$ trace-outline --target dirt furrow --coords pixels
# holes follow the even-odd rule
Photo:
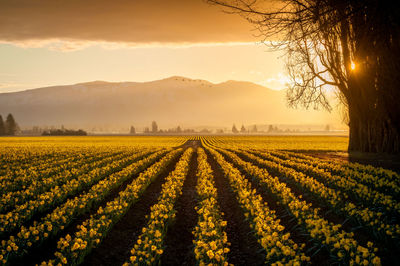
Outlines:
[[[197,202],[196,198],[197,194],[196,189],[197,178],[196,174],[197,168],[197,152],[195,152],[191,159],[189,171],[184,183],[182,193],[175,204],[176,216],[175,222],[169,226],[164,242],[165,248],[164,252],[161,258],[162,265],[195,265],[195,259],[193,251],[193,236],[192,232],[197,222],[197,214],[194,208],[195,208]],[[192,147],[196,150],[196,147]]]
[[[230,251],[227,255],[228,262],[237,265],[264,265],[265,259],[261,251],[262,247],[257,241],[249,225],[245,219],[245,217],[235,197],[234,192],[230,189],[230,185],[228,181],[225,177],[220,167],[210,153],[206,149],[208,163],[210,164],[214,174],[214,178],[218,194],[217,200],[221,210],[224,214],[224,218],[227,222],[226,232],[228,240],[231,244]]]

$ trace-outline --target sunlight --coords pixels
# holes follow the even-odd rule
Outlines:
[[[354,62],[351,62],[350,68],[352,69],[350,70],[355,70],[356,66]]]

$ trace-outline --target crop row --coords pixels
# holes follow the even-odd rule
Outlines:
[[[226,255],[229,251],[229,247],[230,243],[228,242],[227,235],[224,229],[228,223],[222,219],[222,215],[217,200],[217,189],[216,189],[212,170],[207,161],[207,156],[202,148],[197,148],[198,160],[197,178],[198,178],[196,189],[199,201],[195,208],[198,215],[198,221],[193,232],[194,238],[193,240],[195,257],[199,265],[209,265],[210,263],[214,265],[228,265]]]
[[[398,186],[400,186],[400,175],[392,170],[386,169],[379,167],[374,167],[370,165],[366,165],[353,162],[342,162],[335,165],[338,166],[338,165],[341,167],[333,167],[333,171],[338,171],[338,173],[345,172],[349,170],[357,171],[355,173],[362,173],[371,175],[370,177],[376,180],[386,180],[390,182],[394,182]],[[304,154],[293,152],[285,152],[293,157],[291,158],[305,159],[313,162],[314,163],[323,163],[322,166],[329,161],[327,161],[312,157]],[[328,163],[328,167],[330,167],[329,165]]]
[[[305,193],[311,193],[313,197],[327,204],[333,211],[346,217],[351,217],[359,223],[388,238],[399,238],[400,234],[400,229],[399,225],[394,225],[386,224],[382,218],[382,213],[371,210],[368,208],[364,208],[347,200],[347,196],[339,191],[330,188],[319,182],[315,179],[293,169],[283,166],[287,164],[293,165],[293,163],[275,159],[268,156],[264,153],[260,154],[256,152],[252,152],[258,155],[256,156],[251,153],[244,151],[237,151],[235,152],[243,155],[252,161],[257,163],[269,171],[279,174],[280,177],[285,177],[285,179],[288,183],[293,185]],[[265,160],[257,156],[264,157],[268,157],[268,160]]]
[[[74,236],[67,235],[59,239],[57,246],[57,251],[54,253],[56,257],[42,264],[78,264],[82,262],[85,256],[89,253],[91,249],[98,245],[117,221],[118,222],[129,209],[141,196],[146,189],[162,172],[172,160],[182,152],[182,149],[175,149],[164,156],[158,161],[149,167],[130,183],[124,190],[120,192],[118,196],[111,201],[107,202],[106,206],[98,208],[97,212],[78,226]]]
[[[329,250],[331,257],[338,262],[347,263],[361,262],[365,263],[380,264],[380,259],[375,254],[376,250],[371,242],[368,243],[368,247],[364,247],[358,244],[353,237],[353,233],[348,233],[340,229],[341,225],[330,223],[326,220],[320,217],[317,209],[313,209],[311,205],[295,196],[289,188],[276,177],[272,177],[266,170],[257,167],[248,162],[245,162],[233,153],[228,151],[219,149],[224,154],[230,158],[234,163],[244,171],[257,180],[261,186],[262,186],[284,206],[286,207],[291,215],[296,218],[297,222],[309,235],[320,248],[326,246]]]
[[[150,155],[143,159],[128,166],[123,169],[108,176],[90,188],[87,192],[65,202],[43,218],[38,222],[34,221],[32,226],[26,227],[21,227],[21,229],[15,236],[11,236],[8,241],[2,241],[2,247],[1,254],[12,260],[13,258],[24,255],[23,250],[29,249],[33,245],[39,245],[49,238],[56,235],[72,222],[75,218],[91,209],[92,207],[97,205],[115,189],[119,187],[124,182],[134,175],[148,167],[167,152],[162,150]]]
[[[264,249],[266,253],[266,264],[278,263],[285,263],[295,265],[310,259],[302,252],[303,245],[300,246],[294,242],[290,237],[290,233],[285,233],[283,232],[285,228],[280,224],[280,220],[276,217],[275,212],[268,207],[267,203],[263,201],[262,197],[256,191],[252,189],[251,185],[245,177],[235,168],[223,158],[221,154],[209,147],[207,147],[221,167],[232,188],[235,193],[236,198],[240,205],[256,236],[259,243]]]
[[[303,163],[318,169],[323,169],[332,173],[332,174],[341,176],[346,178],[350,178],[357,182],[359,182],[368,186],[385,194],[388,194],[394,196],[398,196],[400,189],[400,176],[391,171],[385,169],[372,167],[373,166],[362,166],[358,164],[350,163],[337,163],[325,160],[317,159],[312,157],[291,152],[276,151],[270,153],[284,160],[289,160],[298,163]]]
[[[194,149],[190,148],[185,151],[185,152],[173,171],[168,175],[165,182],[162,186],[162,190],[157,203],[150,208],[150,212],[147,224],[143,227],[139,236],[131,251],[132,256],[130,258],[129,262],[124,263],[124,265],[137,264],[144,264],[151,265],[156,264],[159,260],[160,256],[163,252],[163,243],[169,224],[175,219],[176,213],[174,207],[176,200],[182,193],[183,184],[189,169],[189,163]]]
[[[92,158],[89,161],[87,158],[83,158],[72,165],[70,169],[66,169],[61,171],[56,174],[44,179],[38,180],[32,180],[30,185],[20,190],[15,191],[11,191],[5,194],[0,200],[0,214],[10,210],[12,208],[17,204],[22,204],[26,201],[32,199],[54,187],[62,185],[69,181],[74,179],[81,175],[85,174],[93,169],[101,167],[113,161],[119,160],[124,157],[128,157],[132,155],[133,151],[129,151],[121,154],[113,154],[110,156],[104,156],[104,155]]]
[[[110,174],[122,169],[136,160],[141,158],[148,154],[148,151],[138,153],[133,156],[109,163],[101,168],[94,169],[86,174],[80,176],[76,179],[70,180],[61,186],[57,186],[45,193],[39,195],[34,199],[17,206],[11,211],[5,214],[0,214],[0,236],[3,236],[13,231],[24,224],[27,221],[36,214],[44,212],[61,203],[66,199],[79,193],[88,188]]]
[[[97,154],[94,152],[88,153],[76,151],[77,152],[72,151],[69,153],[63,153],[60,158],[49,158],[45,160],[41,160],[35,161],[37,165],[33,165],[26,167],[21,167],[18,163],[6,172],[0,178],[0,194],[2,195],[8,192],[17,191],[34,182],[45,178],[55,174],[61,171],[66,169],[70,169],[77,165],[75,162],[79,162],[88,158],[92,157],[96,157],[114,154],[115,152],[100,152]]]
[[[380,209],[382,213],[395,213],[396,215],[400,214],[400,202],[394,200],[392,196],[381,193],[349,177],[335,175],[322,169],[304,163],[292,162],[288,160],[277,159],[277,158],[266,153],[262,153],[262,156],[270,160],[278,161],[282,164],[290,167],[296,170],[312,176],[327,186],[340,191],[350,199],[354,201],[358,204],[367,207],[374,206],[374,208],[381,207]]]

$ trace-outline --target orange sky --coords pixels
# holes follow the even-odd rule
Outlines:
[[[14,91],[51,85],[68,84],[97,80],[120,81],[147,81],[165,78],[174,75],[184,76],[218,82],[229,80],[244,80],[262,84],[274,89],[283,89],[285,80],[282,58],[278,59],[281,54],[266,52],[267,48],[260,44],[252,25],[240,16],[222,12],[219,6],[212,6],[201,0],[37,0],[1,0],[0,6],[0,92]]]
[[[155,43],[199,43],[222,42],[251,42],[257,40],[252,35],[251,31],[252,27],[247,22],[237,15],[233,15],[222,13],[219,7],[207,5],[203,0],[78,0],[1,0],[0,5],[0,40],[15,42],[52,39],[121,42],[126,42],[142,44]]]
[[[286,80],[282,52],[267,52],[267,47],[259,43],[260,39],[252,25],[239,15],[223,13],[220,7],[209,5],[202,0],[37,0],[0,0],[0,92],[9,92],[54,85],[71,84],[96,80],[117,81],[150,81],[177,75],[197,79],[202,79],[217,83],[229,80],[240,80],[254,82],[273,89],[284,89]],[[268,4],[274,0],[263,2]]]

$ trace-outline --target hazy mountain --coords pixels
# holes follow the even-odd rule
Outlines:
[[[301,111],[287,108],[284,91],[275,91],[250,82],[230,81],[216,84],[203,80],[197,80],[181,77],[172,77],[166,79],[143,83],[133,82],[125,82],[115,83],[98,81],[65,86],[57,86],[41,88],[18,92],[0,94],[0,113],[4,116],[11,112],[22,127],[49,125],[72,127],[80,127],[89,129],[95,126],[116,126],[127,127],[132,124],[138,127],[150,124],[152,120],[156,120],[161,127],[206,125],[215,126],[231,126],[234,122],[238,127],[242,124],[267,123],[292,124],[323,124],[340,122],[335,115],[320,111]]]

